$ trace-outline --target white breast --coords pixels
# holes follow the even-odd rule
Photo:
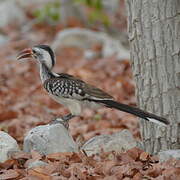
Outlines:
[[[49,93],[50,97],[51,97],[57,102],[63,105],[69,109],[72,115],[76,115],[76,116],[80,115],[82,111],[84,108],[97,109],[101,107],[103,105],[98,104],[94,102],[84,101],[73,99],[60,97],[50,94]]]
[[[49,94],[55,101],[63,105],[69,109],[72,115],[76,115],[77,116],[81,114],[82,108],[82,103],[79,101],[74,99],[66,98],[55,96],[51,94]]]

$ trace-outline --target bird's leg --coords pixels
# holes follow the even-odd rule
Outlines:
[[[66,115],[61,118],[65,121],[69,121],[71,119],[75,117],[75,115],[73,115],[70,113]]]
[[[74,115],[73,115],[70,113],[62,117],[57,117],[53,119],[50,123],[51,124],[49,125],[54,124],[60,123],[64,125],[65,128],[66,126],[67,130],[69,128],[69,124],[68,121],[74,117],[76,116]]]

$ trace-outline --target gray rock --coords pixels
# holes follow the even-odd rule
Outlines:
[[[100,52],[96,52],[92,50],[89,49],[84,52],[84,57],[88,60],[96,59],[97,58],[101,58],[101,53]]]
[[[53,49],[56,51],[57,51],[61,48],[66,47],[76,47],[81,48],[85,50],[90,49],[94,45],[98,44],[102,45],[102,56],[105,57],[109,57],[115,54],[118,60],[125,59],[130,59],[130,51],[123,47],[123,46],[119,40],[114,39],[106,34],[102,32],[97,32],[86,29],[80,28],[70,28],[59,32],[55,38],[54,42],[52,44]]]
[[[16,0],[16,3],[17,1],[19,5],[24,8],[29,8],[31,6],[38,7],[39,6],[43,6],[45,3],[53,1],[51,0],[30,0],[32,1],[24,0]]]
[[[4,45],[5,44],[9,41],[9,38],[5,36],[0,34],[0,46]]]
[[[5,132],[1,131],[0,132],[0,162],[3,162],[9,159],[11,155],[11,153],[18,151],[19,151],[19,147],[15,139]]]
[[[36,127],[29,131],[27,135],[24,140],[23,148],[25,152],[29,152],[32,150],[34,150],[40,153],[41,154],[45,155],[58,152],[75,152],[78,150],[77,146],[74,141],[72,137],[69,133],[67,129],[62,124],[58,123],[57,124],[45,125],[40,126]]]
[[[131,133],[127,130],[122,130],[122,131],[115,133],[111,135],[104,135],[96,136],[87,141],[82,147],[81,149],[85,150],[85,151],[89,157],[90,155],[100,153],[102,149],[106,152],[111,151],[122,152],[132,148],[136,146],[136,142],[134,138],[133,138]]]
[[[121,45],[120,41],[117,40],[109,37],[110,36],[104,35],[104,43],[105,41],[102,53],[104,57],[109,57],[115,55],[116,55],[117,60],[122,60],[126,59],[126,60],[128,59],[129,61],[130,57],[130,51],[128,49],[124,48],[122,44]]]
[[[22,9],[18,6],[15,0],[6,0],[4,1],[0,1],[0,11],[1,17],[0,24],[0,28],[12,23],[20,24],[24,23],[26,18],[25,19],[25,14]]]
[[[55,40],[52,45],[52,46],[55,50],[62,47],[76,47],[80,48],[85,49],[91,48],[92,45],[98,43],[103,43],[103,42],[100,36],[98,36],[98,32],[96,32],[83,28],[70,28],[63,30],[59,32],[55,38]]]
[[[158,154],[160,161],[161,162],[169,160],[167,159],[174,158],[180,160],[180,149],[175,149],[177,150],[172,150],[162,151],[158,153]]]
[[[60,0],[60,5],[61,3],[60,10],[61,23],[63,23],[63,25],[67,26],[70,18],[71,20],[72,18],[72,17],[76,19],[84,24],[87,22],[87,19],[81,6],[77,3],[76,3],[72,0]]]
[[[119,0],[110,0],[112,1],[106,0],[102,0],[103,8],[104,6],[105,10],[110,11],[108,12],[114,13],[118,11],[119,10],[119,6],[120,4]]]
[[[36,160],[36,161],[29,163],[28,168],[28,169],[38,167],[42,167],[47,165],[49,164],[40,160]]]

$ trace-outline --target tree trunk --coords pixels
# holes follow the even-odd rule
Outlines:
[[[126,0],[126,4],[128,12],[128,24],[129,38],[131,50],[132,68],[137,87],[137,95],[139,106],[143,109],[165,117],[170,121],[171,125],[167,127],[161,127],[149,122],[141,121],[141,133],[143,140],[143,148],[147,151],[155,154],[161,150],[180,148],[180,1],[178,0]]]

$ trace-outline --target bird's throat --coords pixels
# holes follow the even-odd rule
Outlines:
[[[39,66],[40,70],[40,77],[43,84],[47,79],[49,79],[54,77],[54,76],[50,69],[45,65],[47,64],[42,63],[41,62]]]

